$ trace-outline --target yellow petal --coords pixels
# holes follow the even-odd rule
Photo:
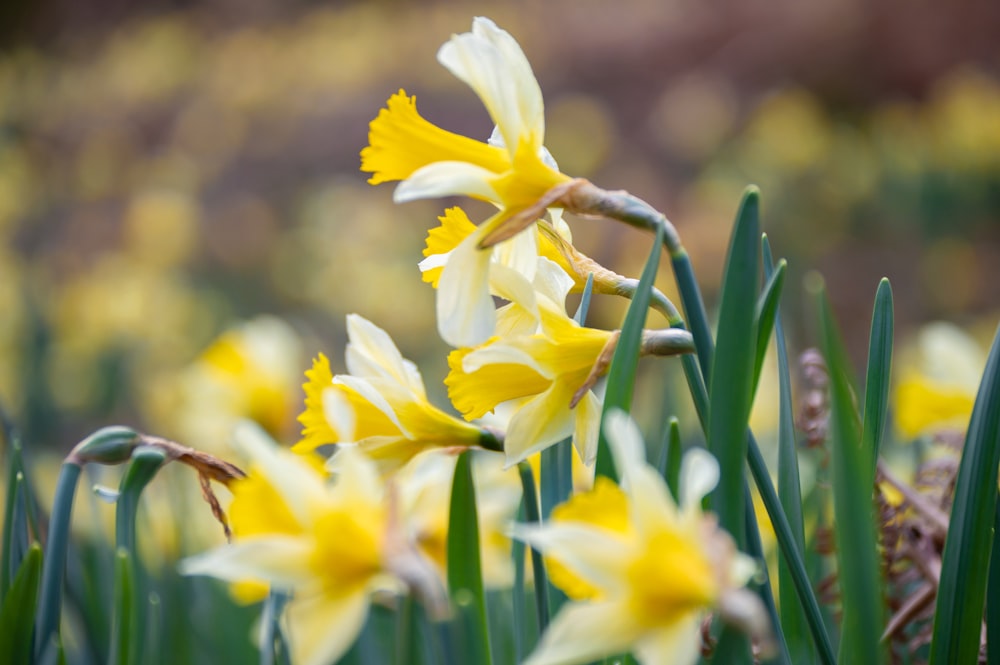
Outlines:
[[[471,222],[465,212],[460,207],[453,207],[445,210],[443,215],[438,217],[441,225],[430,230],[427,235],[425,248],[422,253],[426,257],[437,255],[447,254],[457,247],[463,240],[475,231],[476,225]],[[444,266],[425,271],[422,275],[423,281],[431,283],[436,289]]]
[[[306,395],[305,402],[305,410],[298,416],[298,420],[302,425],[302,440],[293,448],[297,451],[310,451],[322,445],[336,442],[338,437],[336,433],[330,426],[324,414],[322,392],[333,385],[333,376],[328,360],[324,354],[320,353],[313,361],[312,368],[306,372],[307,381],[303,386]]]
[[[466,373],[462,367],[462,359],[475,349],[466,348],[453,351],[448,358],[449,366],[451,370],[445,381],[451,401],[467,420],[481,417],[494,408],[499,403],[518,398],[534,395],[545,391],[552,382],[528,367],[516,364],[494,364],[486,365],[472,373]]]
[[[446,161],[468,162],[499,174],[510,168],[510,160],[506,151],[442,129],[425,120],[418,114],[414,97],[409,97],[401,90],[388,100],[387,105],[370,124],[369,146],[361,151],[362,166],[360,170],[374,174],[369,180],[370,184],[407,179],[417,170],[432,163]]]

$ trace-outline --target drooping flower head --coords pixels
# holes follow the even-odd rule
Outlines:
[[[589,465],[595,457],[601,401],[591,389],[581,392],[603,352],[617,333],[581,326],[566,314],[564,304],[566,294],[574,281],[548,259],[539,259],[535,288],[528,287],[511,271],[505,291],[511,301],[502,314],[501,325],[508,334],[493,338],[481,346],[453,351],[449,357],[450,372],[446,380],[452,402],[468,419],[479,418],[502,403],[511,402],[514,409],[507,426],[504,446],[508,465],[514,464],[570,435],[582,459]]]
[[[345,352],[348,374],[333,375],[326,357],[321,354],[315,359],[304,386],[306,394],[306,408],[299,419],[303,426],[303,439],[293,448],[298,452],[310,451],[325,444],[356,444],[385,471],[397,469],[418,453],[431,447],[472,446],[479,444],[485,434],[481,429],[441,410],[428,400],[419,370],[412,362],[404,358],[387,333],[359,315],[353,314],[347,317],[348,344]]]
[[[571,665],[592,661],[607,655],[631,651],[642,665],[666,663],[689,665],[697,661],[701,643],[701,622],[707,612],[722,607],[752,613],[757,626],[766,625],[765,609],[751,592],[742,589],[757,567],[753,560],[737,552],[730,536],[718,528],[713,516],[702,513],[699,503],[718,481],[718,465],[708,452],[698,448],[686,454],[682,468],[679,506],[658,472],[644,461],[644,446],[636,426],[622,411],[609,412],[605,426],[617,468],[622,474],[622,488],[600,479],[591,492],[575,496],[554,511],[551,523],[540,527],[519,526],[514,535],[544,552],[547,560],[557,562],[552,579],[571,599],[556,617],[525,665]]]
[[[493,333],[493,307],[489,289],[490,252],[481,249],[511,238],[514,244],[506,251],[526,257],[519,261],[529,265],[538,252],[535,235],[518,233],[544,214],[547,207],[557,201],[573,181],[560,171],[544,147],[544,112],[541,92],[527,59],[514,38],[486,18],[475,18],[471,32],[453,36],[438,52],[438,61],[473,89],[482,100],[497,128],[486,143],[446,131],[423,119],[416,111],[415,98],[400,90],[370,125],[369,144],[361,153],[363,171],[372,173],[370,184],[399,180],[394,197],[397,202],[454,195],[465,195],[494,203],[501,209],[452,250],[440,277],[437,303],[439,330],[445,341],[457,347],[479,344]]]

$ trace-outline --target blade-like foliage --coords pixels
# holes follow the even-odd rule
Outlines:
[[[954,499],[943,555],[930,655],[931,664],[976,662],[978,657],[988,573],[993,536],[992,530],[997,503],[997,470],[1000,463],[1000,330],[997,330],[976,399],[955,484]]]
[[[662,226],[656,228],[656,237],[637,288],[629,306],[609,371],[602,413],[602,423],[608,411],[617,408],[630,413],[642,334],[650,303],[651,293],[657,272],[664,234]],[[599,440],[595,473],[617,481],[617,475],[602,424]]]
[[[850,367],[825,292],[820,292],[820,324],[823,350],[830,377],[830,449],[835,518],[834,522],[843,618],[839,661],[843,663],[875,663],[884,661],[886,653],[881,641],[881,633],[884,627],[882,582],[877,545],[873,497],[874,479],[870,453],[862,449],[861,426],[850,382]]]

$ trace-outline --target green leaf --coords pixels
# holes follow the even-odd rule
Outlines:
[[[131,662],[130,651],[138,646],[136,636],[132,625],[133,621],[134,587],[134,574],[132,556],[128,550],[120,547],[115,551],[114,572],[115,585],[113,599],[114,605],[111,636],[111,650],[108,661],[110,665],[126,665]]]
[[[59,636],[59,624],[68,542],[70,520],[75,493],[82,467],[71,461],[65,461],[62,465],[57,484],[50,521],[42,574],[38,613],[35,629],[35,659],[56,658],[62,651]]]
[[[930,665],[976,662],[978,655],[995,514],[997,507],[997,470],[1000,463],[1000,330],[997,331],[975,402],[958,471],[948,533],[945,542],[930,653]]]
[[[787,350],[779,308],[775,308],[774,331],[777,349],[779,386],[778,455],[777,479],[779,500],[790,530],[790,545],[796,548],[798,556],[804,556],[805,545],[800,478],[796,447],[789,362]],[[781,622],[787,642],[790,658],[793,663],[806,663],[815,662],[815,652],[806,632],[806,620],[795,584],[793,572],[785,556],[779,556],[778,561],[779,605]],[[770,278],[774,265],[766,233],[762,240],[762,251],[765,276]]]
[[[708,448],[720,463],[720,481],[711,498],[713,509],[719,517],[720,525],[732,535],[741,551],[745,547],[744,500],[744,461],[746,457],[746,433],[752,399],[752,381],[755,351],[754,313],[757,296],[759,265],[758,240],[760,236],[758,205],[759,194],[755,188],[749,188],[744,195],[732,233],[722,284],[717,343],[712,362],[712,373],[708,388],[710,408],[709,415]]]
[[[27,663],[31,661],[32,634],[42,561],[42,551],[40,545],[33,543],[29,548],[16,574],[0,609],[0,662],[11,663]]]
[[[757,331],[752,394],[756,392],[772,331],[774,327],[782,290],[787,263],[782,259],[774,269],[769,267],[765,272],[766,283],[755,310],[755,327]]]
[[[289,653],[281,626],[281,614],[287,599],[286,595],[272,589],[264,603],[261,619],[261,626],[259,642],[260,665],[284,665],[288,660]],[[410,596],[406,594],[401,601],[407,617],[400,623],[409,626],[409,617],[412,613],[412,601]],[[409,641],[408,639],[399,639],[397,644],[403,644]]]
[[[680,469],[683,455],[682,444],[680,438],[679,421],[675,416],[671,416],[668,422],[668,426],[658,461],[657,467],[668,486],[675,501],[679,501],[679,485]]]
[[[987,640],[987,665],[1000,665],[1000,604],[995,600],[991,603],[987,603],[986,612]],[[994,513],[993,541],[987,585],[987,598],[1000,599],[1000,509],[996,509]]]
[[[475,654],[473,662],[489,665],[492,661],[481,567],[481,558],[476,496],[471,467],[471,452],[467,450],[460,455],[457,461],[452,484],[447,542],[447,575],[449,592],[457,611],[458,619],[465,632],[465,641],[471,645],[469,653]]]
[[[883,614],[883,588],[877,544],[873,497],[874,477],[870,454],[862,449],[861,428],[850,380],[850,366],[825,292],[820,289],[820,325],[823,351],[830,377],[830,451],[835,518],[834,525],[843,617],[839,661],[846,663],[869,663],[884,662],[887,655],[885,647],[881,642],[881,633],[885,625]]]
[[[864,418],[862,436],[862,448],[868,455],[873,479],[887,419],[893,340],[894,323],[892,291],[888,279],[883,278],[878,286],[873,313],[870,338],[866,384]]]
[[[655,241],[628,309],[609,371],[603,407],[595,474],[607,477],[617,482],[617,474],[603,427],[603,419],[609,411],[615,408],[630,412],[642,336],[651,298],[651,293],[658,269],[664,230],[662,226],[657,226]]]
[[[134,449],[130,462],[120,482],[118,499],[116,503],[116,545],[114,601],[111,630],[112,662],[126,665],[138,662],[144,634],[145,607],[140,603],[139,577],[136,567],[136,524],[138,507],[141,493],[158,471],[168,460],[165,452],[160,448],[140,447]]]
[[[548,584],[543,557],[539,551],[532,547],[531,554],[532,568],[535,588],[536,608],[539,636],[543,633],[547,627],[550,617],[549,603],[547,590]],[[532,467],[526,462],[519,462],[518,469],[522,486],[522,497],[526,523],[533,524],[541,524],[541,518]]]

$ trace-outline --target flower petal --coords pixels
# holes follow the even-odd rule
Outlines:
[[[496,318],[495,307],[489,288],[491,251],[477,249],[481,233],[477,232],[466,238],[452,252],[440,276],[436,301],[439,334],[446,343],[456,347],[474,346],[483,343],[493,334]]]
[[[491,184],[497,174],[482,167],[467,162],[447,161],[438,161],[418,169],[410,177],[399,184],[394,191],[394,202],[399,203],[428,198],[436,198],[455,195],[464,195],[489,200],[498,201],[500,197]]]
[[[634,645],[633,650],[640,663],[647,665],[670,663],[674,665],[692,665],[697,662],[701,652],[701,623],[699,614],[693,612],[676,622],[651,630]]]
[[[683,508],[699,507],[701,500],[711,492],[718,484],[720,473],[718,462],[710,452],[702,448],[695,447],[689,450],[683,457],[680,475],[680,503]]]
[[[567,437],[574,431],[575,413],[568,407],[576,389],[557,379],[546,391],[527,401],[510,419],[504,445],[507,458],[506,467],[510,467],[531,455]]]
[[[391,378],[410,389],[418,396],[425,397],[425,392],[423,382],[413,363],[404,359],[389,334],[379,327],[357,314],[348,314],[347,319],[347,328],[349,340],[345,353],[345,358],[348,370],[352,375],[360,377],[382,377]]]
[[[223,545],[212,550],[181,560],[177,566],[182,575],[206,575],[233,582],[255,579],[267,582],[283,590],[292,590],[315,581],[309,564],[314,548],[309,538],[285,536],[260,536],[246,538],[234,544]]]
[[[552,622],[535,650],[522,665],[573,665],[593,661],[610,654],[626,651],[637,636],[635,624],[631,621],[627,606],[621,601],[591,603],[567,603]]]
[[[623,589],[626,568],[632,555],[628,546],[627,534],[618,534],[600,526],[592,526],[578,522],[549,522],[544,527],[521,524],[512,525],[511,536],[545,553],[546,557],[552,557],[572,572],[609,595],[615,595]]]
[[[588,391],[575,408],[576,416],[573,438],[573,444],[576,448],[580,458],[587,467],[592,466],[596,460],[602,409],[602,400],[592,391]]]
[[[327,594],[293,599],[286,609],[288,618],[290,647],[293,655],[292,661],[298,665],[326,665],[337,661],[350,647],[359,635],[367,617],[370,604],[367,590],[363,585],[349,593],[331,596]]]

